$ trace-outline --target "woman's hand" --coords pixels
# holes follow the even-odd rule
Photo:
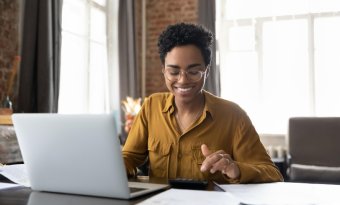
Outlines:
[[[238,179],[240,175],[240,171],[238,165],[233,160],[229,154],[227,154],[222,150],[217,151],[213,153],[209,149],[206,144],[202,144],[201,149],[201,150],[203,154],[206,158],[203,162],[201,167],[201,171],[203,172],[208,171],[213,174],[217,171],[220,171],[228,177],[232,179]]]

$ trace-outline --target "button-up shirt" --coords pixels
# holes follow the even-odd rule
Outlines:
[[[213,180],[222,183],[249,183],[282,181],[282,176],[271,160],[264,147],[260,141],[259,136],[246,113],[236,104],[230,101],[219,98],[203,90],[205,101],[205,106],[202,115],[182,134],[180,130],[175,115],[175,110],[174,95],[170,93],[156,93],[145,99],[142,108],[136,117],[123,148],[123,158],[129,175],[136,173],[136,167],[140,166],[147,158],[149,162],[149,176],[159,178],[186,178],[202,180]],[[223,150],[230,155],[240,169],[240,178],[236,180],[232,180],[220,172],[212,174],[209,172],[201,172],[200,168],[205,158],[201,151],[201,144],[206,144],[210,150],[214,151]]]

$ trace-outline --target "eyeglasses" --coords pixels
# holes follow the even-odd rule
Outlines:
[[[181,71],[177,69],[163,69],[163,73],[168,80],[171,81],[177,81],[185,74],[187,79],[192,82],[196,82],[202,79],[202,78],[206,71],[191,70],[185,71]]]

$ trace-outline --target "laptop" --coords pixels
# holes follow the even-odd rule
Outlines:
[[[12,119],[17,137],[32,189],[38,191],[43,191],[75,194],[108,197],[123,199],[129,199],[166,188],[168,184],[160,184],[136,182],[128,182],[126,171],[121,152],[121,147],[115,126],[114,116],[109,114],[13,114]]]

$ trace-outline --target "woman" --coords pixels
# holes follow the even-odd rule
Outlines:
[[[149,177],[165,178],[169,179],[176,178],[187,178],[201,180],[212,180],[222,183],[250,183],[282,181],[282,176],[269,157],[260,141],[257,133],[246,113],[236,104],[213,95],[203,89],[207,77],[209,73],[211,58],[211,47],[213,40],[213,35],[202,26],[191,24],[182,23],[171,25],[160,35],[158,43],[159,51],[165,82],[169,92],[153,94],[146,99],[130,130],[127,140],[123,148],[123,155],[128,175],[135,175],[137,166],[141,165],[148,157],[149,161]]]

